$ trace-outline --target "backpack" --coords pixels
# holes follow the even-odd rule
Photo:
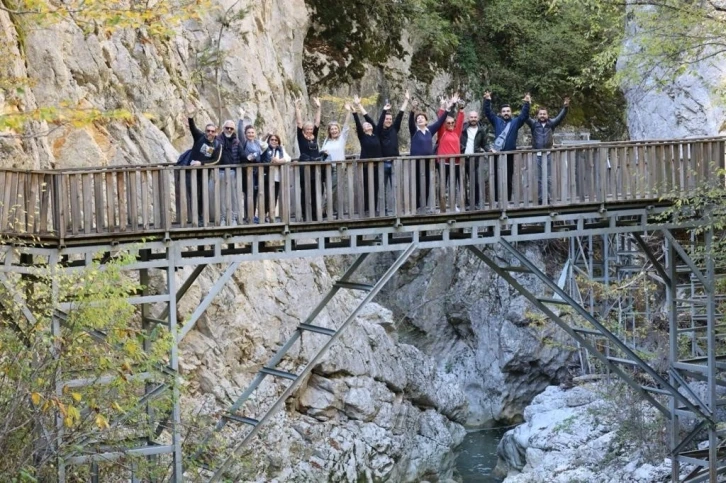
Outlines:
[[[189,166],[191,162],[192,149],[189,149],[180,154],[180,155],[176,163],[176,166]]]

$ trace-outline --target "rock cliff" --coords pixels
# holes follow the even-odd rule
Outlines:
[[[524,298],[466,250],[445,249],[419,253],[385,288],[382,303],[394,311],[399,339],[414,345],[433,357],[441,368],[455,378],[464,390],[469,401],[468,426],[477,427],[519,421],[524,407],[551,383],[568,379],[568,367],[571,363],[571,346],[565,333],[548,322],[539,324],[536,313]],[[528,258],[544,268],[543,248],[537,245],[530,245],[525,249]],[[544,286],[524,275],[519,281],[534,293],[544,293]],[[558,257],[550,253],[551,266],[545,268],[555,277],[559,275]],[[504,253],[496,252],[495,256],[507,258]]]
[[[547,385],[564,377],[570,353],[560,345],[561,334],[527,320],[525,302],[465,253],[444,250],[419,254],[393,282],[379,304],[371,305],[259,439],[237,468],[248,481],[445,481],[454,476],[454,450],[464,437],[464,425],[481,426],[496,420],[516,420],[525,404]],[[263,0],[249,4],[245,17],[222,28],[219,12],[243,6],[231,0],[215,0],[213,10],[180,26],[174,35],[162,41],[139,32],[117,30],[110,34],[86,34],[76,23],[64,22],[26,29],[0,9],[0,44],[8,47],[1,72],[25,87],[0,99],[0,112],[12,113],[44,106],[68,105],[74,108],[129,111],[130,118],[106,123],[49,125],[41,120],[29,123],[28,131],[42,136],[0,138],[0,167],[55,168],[170,162],[190,143],[183,106],[189,101],[199,107],[197,122],[235,117],[238,105],[246,106],[262,131],[278,131],[289,146],[293,138],[293,95],[307,95],[303,65],[304,38],[311,18],[303,0]],[[241,267],[181,346],[181,369],[187,381],[184,414],[211,417],[233,401],[275,349],[312,308],[340,271],[342,260],[303,260],[277,263],[265,262]],[[358,302],[353,296],[340,296],[322,315],[321,326],[334,326]],[[213,283],[213,277],[203,275],[182,304],[180,318],[189,314]],[[373,72],[360,84],[366,96],[386,85],[379,72]],[[282,386],[271,382],[263,386],[255,404],[264,404],[282,391]],[[307,342],[282,363],[290,369],[312,354]],[[219,56],[218,75],[206,60],[212,54]],[[539,249],[531,248],[530,256],[543,264]],[[337,117],[331,105],[325,105],[324,116]],[[403,71],[409,59],[396,62]]]

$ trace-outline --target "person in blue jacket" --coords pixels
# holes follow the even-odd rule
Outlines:
[[[512,114],[511,107],[507,104],[502,105],[499,118],[492,110],[491,105],[491,93],[487,90],[484,94],[484,113],[494,128],[495,132],[495,140],[491,147],[491,152],[512,151],[516,150],[517,135],[519,130],[529,118],[530,104],[531,99],[529,93],[524,96],[522,109],[518,117],[512,118]],[[507,195],[510,200],[512,192],[514,169],[514,157],[513,153],[507,153]],[[495,158],[494,164],[495,172],[495,196],[499,201],[498,186],[499,188],[498,175],[498,159]]]

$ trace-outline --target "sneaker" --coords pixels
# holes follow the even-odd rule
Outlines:
[[[234,227],[238,225],[237,218],[238,217],[233,217],[231,221],[229,226]]]
[[[220,223],[220,227],[224,227],[226,226],[226,222],[223,218]]]
[[[456,213],[460,212],[460,209],[458,205],[455,206],[455,211]]]
[[[270,218],[271,217],[267,216],[265,218],[265,223],[270,223]]]
[[[258,216],[255,216],[253,219],[253,223],[255,224],[259,224],[259,220]]]

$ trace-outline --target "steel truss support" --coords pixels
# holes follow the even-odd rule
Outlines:
[[[344,274],[333,286],[305,320],[296,329],[285,344],[279,349],[259,372],[248,388],[243,392],[218,423],[213,432],[219,432],[229,422],[245,424],[250,428],[240,442],[234,445],[231,453],[213,473],[209,483],[219,481],[243,449],[258,433],[262,427],[282,406],[286,401],[310,374],[330,348],[341,336],[344,331],[355,321],[362,308],[370,302],[417,248],[415,244],[410,244],[403,250],[395,261],[373,286],[353,281],[352,277],[367,258],[369,254],[361,254]],[[366,291],[367,294],[339,327],[335,329],[313,325],[314,320],[341,289]],[[271,376],[292,381],[289,385],[270,407],[268,407],[258,419],[238,414],[248,399],[267,376]],[[287,353],[305,332],[327,336],[327,342],[319,347],[314,357],[308,361],[298,373],[287,372],[276,368]],[[212,435],[209,435],[203,442],[197,456],[201,454]]]
[[[669,371],[670,381],[692,396],[693,392],[687,384],[686,378],[705,382],[704,404],[712,414],[716,415],[718,407],[726,404],[726,400],[719,398],[717,388],[725,382],[719,378],[720,372],[717,341],[717,317],[716,269],[713,253],[713,232],[709,229],[705,230],[700,241],[693,233],[691,253],[681,244],[670,230],[663,229],[666,257],[665,268],[654,263],[665,280],[670,332],[669,338],[671,367]],[[670,436],[673,482],[685,481],[691,483],[709,482],[716,483],[719,475],[726,472],[726,453],[725,442],[716,424],[700,424],[681,437],[684,428],[681,416],[684,409],[672,398],[668,404],[672,415],[670,426]],[[699,435],[708,437],[708,449],[686,450]],[[679,342],[684,337],[690,338],[691,351],[687,356],[682,353]],[[680,479],[681,464],[689,464],[696,467],[684,480]],[[691,282],[684,284],[678,284],[682,274],[686,274]],[[699,345],[701,340],[707,341],[705,350]],[[696,249],[700,242],[703,248],[700,254]],[[682,326],[690,317],[690,327]]]
[[[669,411],[650,394],[668,394],[675,398],[698,418],[710,420],[711,416],[705,408],[694,403],[678,392],[677,388],[668,383],[661,375],[609,330],[595,317],[578,303],[512,245],[503,239],[500,245],[532,274],[541,280],[549,290],[553,292],[556,298],[547,298],[533,294],[510,274],[510,267],[500,265],[476,247],[468,247],[473,253],[526,298],[601,362],[607,368],[626,382],[638,393],[667,417],[671,417]],[[571,307],[590,327],[573,326],[552,310],[549,305],[563,305]],[[589,336],[605,339],[622,354],[618,357],[606,356],[589,340]],[[653,385],[642,385],[621,368],[621,365],[638,369],[647,374]]]
[[[91,436],[77,442],[76,446],[90,451],[71,453],[58,460],[58,482],[66,482],[66,470],[69,465],[89,465],[91,481],[102,481],[101,468],[104,463],[130,457],[145,457],[151,466],[167,465],[158,458],[164,455],[171,456],[171,470],[170,481],[175,483],[183,481],[181,418],[178,378],[179,356],[178,347],[184,336],[191,330],[207,308],[229,280],[241,262],[230,263],[188,319],[184,322],[178,319],[177,306],[208,264],[197,265],[189,276],[179,285],[176,278],[177,270],[184,265],[179,258],[179,252],[173,248],[166,250],[166,267],[150,267],[144,264],[150,257],[150,250],[143,249],[139,251],[137,272],[143,293],[129,298],[129,302],[140,307],[142,333],[148,336],[144,342],[144,350],[151,350],[152,344],[150,337],[157,326],[167,328],[172,341],[167,366],[158,368],[167,380],[161,383],[149,381],[136,406],[146,412],[149,424],[157,428],[147,432],[145,438],[135,440],[131,446],[126,442],[95,441]],[[113,375],[83,379],[63,380],[59,373],[56,394],[61,395],[65,388],[104,384],[112,381],[117,376]],[[163,293],[151,295],[151,277],[149,270],[162,268],[165,280]],[[158,397],[168,397],[172,408],[168,414],[155,414],[150,402]],[[67,315],[59,309],[53,313],[51,331],[54,336],[60,335]],[[59,449],[64,443],[63,419],[58,415],[56,422],[57,437],[53,444]],[[58,255],[52,252],[49,258],[51,270],[63,271],[68,269],[58,263]],[[138,465],[132,460],[129,481],[139,481]],[[127,424],[128,416],[123,415],[109,422],[112,428]],[[89,334],[99,341],[104,339],[106,334],[100,330]],[[154,315],[154,304],[164,302],[164,308],[158,315]],[[6,274],[0,271],[0,282],[10,289]],[[150,373],[139,373],[132,377],[141,380],[149,379]],[[161,443],[157,440],[165,431],[168,435],[167,442]],[[72,308],[72,304],[55,304],[61,308]],[[32,312],[23,310],[25,317],[32,317]],[[58,292],[55,286],[54,293]]]

